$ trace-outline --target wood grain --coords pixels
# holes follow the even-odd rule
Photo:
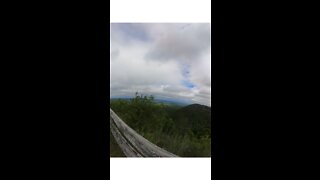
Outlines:
[[[140,135],[126,124],[125,122],[118,117],[116,113],[111,109],[110,110],[110,127],[112,135],[123,152],[127,157],[179,157],[169,152],[164,149],[157,146],[146,139]]]

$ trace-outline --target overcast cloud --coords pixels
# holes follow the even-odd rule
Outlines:
[[[170,23],[166,24],[156,23],[111,23],[111,70],[111,97],[131,97],[137,92],[148,95],[153,95],[157,98],[178,100],[193,103],[197,103],[211,106],[211,67],[210,44],[210,24],[206,23],[193,23],[189,24],[177,23]]]

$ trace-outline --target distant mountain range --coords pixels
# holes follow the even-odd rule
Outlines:
[[[171,105],[175,105],[184,106],[192,104],[193,103],[191,103],[187,101],[172,99],[166,99],[156,98],[154,101],[158,103],[168,104]],[[133,98],[129,97],[113,97],[115,98],[110,98],[111,100],[115,99],[130,100]]]
[[[173,100],[159,99],[155,99],[155,102],[160,103],[169,104],[176,105],[185,106],[191,104],[191,103],[186,102],[178,100]]]

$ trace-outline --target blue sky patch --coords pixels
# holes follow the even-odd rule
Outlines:
[[[188,80],[190,76],[190,72],[188,66],[184,65],[182,69],[182,74],[184,78],[184,80],[182,82],[183,85],[188,88],[191,89],[195,87],[195,85]]]
[[[123,33],[128,37],[126,38],[137,39],[143,41],[148,41],[149,39],[148,35],[143,28],[139,28],[139,26],[131,24],[132,23],[124,23],[123,25],[122,23],[120,27]]]
[[[194,88],[195,86],[195,85],[187,80],[183,80],[182,83],[184,86],[190,89]]]

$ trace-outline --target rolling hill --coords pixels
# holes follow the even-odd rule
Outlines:
[[[193,104],[181,108],[177,110],[173,113],[172,118],[174,119],[175,123],[178,128],[180,132],[178,133],[183,133],[188,131],[185,130],[190,130],[198,137],[204,136],[205,135],[209,135],[211,138],[211,109],[210,107],[198,104]]]

